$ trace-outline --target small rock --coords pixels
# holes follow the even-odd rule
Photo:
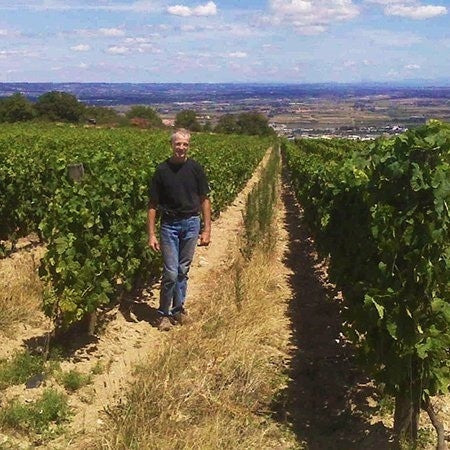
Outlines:
[[[29,379],[28,380],[25,385],[27,389],[29,389],[38,388],[43,382],[45,378],[45,375],[41,373],[40,373],[33,376]]]

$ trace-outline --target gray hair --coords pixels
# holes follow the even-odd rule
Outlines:
[[[179,128],[172,133],[170,142],[173,143],[176,138],[176,137],[180,136],[185,138],[190,139],[191,135],[190,131],[184,128]]]

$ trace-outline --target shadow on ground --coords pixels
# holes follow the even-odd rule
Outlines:
[[[286,424],[295,432],[300,443],[306,448],[323,450],[334,449],[391,449],[389,430],[381,422],[371,425],[368,419],[377,413],[370,398],[376,401],[378,394],[368,379],[356,367],[351,345],[341,338],[342,319],[340,315],[341,301],[337,292],[326,280],[324,265],[318,260],[313,242],[302,221],[301,211],[295,201],[294,196],[285,182],[283,197],[287,213],[285,226],[290,236],[289,245],[284,262],[292,272],[289,281],[294,296],[291,300],[289,311],[292,327],[292,357],[288,371],[290,381],[286,389],[280,395],[275,406],[278,420]]]
[[[41,335],[33,337],[24,341],[25,347],[33,354],[44,354],[49,348],[51,353],[53,349],[57,348],[59,353],[66,358],[75,356],[73,355],[81,350],[86,355],[80,356],[80,360],[88,358],[88,355],[96,351],[99,340],[99,336],[103,333],[108,323],[115,319],[117,313],[121,314],[127,322],[135,322],[145,321],[154,327],[158,327],[160,316],[157,309],[148,304],[148,300],[151,295],[147,291],[147,287],[143,284],[132,291],[133,292],[123,294],[118,302],[119,306],[116,310],[117,302],[107,306],[102,310],[98,310],[95,331],[93,335],[89,334],[89,317],[87,316],[82,320],[72,325],[67,329],[61,329],[54,333],[44,333]]]

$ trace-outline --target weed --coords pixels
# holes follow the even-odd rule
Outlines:
[[[98,375],[102,374],[105,370],[105,368],[102,360],[97,360],[97,361],[94,367],[91,369],[91,373],[94,375]]]
[[[0,389],[4,389],[9,386],[24,383],[32,376],[44,371],[44,361],[42,357],[33,355],[26,351],[15,353],[11,360],[0,360]]]
[[[79,372],[75,369],[69,370],[71,371],[61,373],[58,377],[58,379],[67,391],[74,392],[91,382],[91,375],[86,375]]]
[[[57,426],[62,424],[68,417],[70,412],[66,395],[51,389],[47,389],[43,393],[41,398],[30,404],[23,404],[16,400],[4,407],[0,412],[0,424],[11,429],[29,433],[37,433],[41,434],[49,431],[53,424]]]

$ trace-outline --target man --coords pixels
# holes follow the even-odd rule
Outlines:
[[[171,137],[172,156],[158,166],[152,180],[148,213],[149,246],[155,251],[161,251],[163,260],[163,273],[161,286],[159,311],[161,318],[158,328],[162,331],[168,331],[172,326],[173,322],[183,323],[186,319],[185,302],[188,274],[199,236],[200,235],[200,245],[208,246],[210,242],[211,220],[211,205],[208,197],[209,189],[205,173],[201,165],[192,159],[187,157],[190,141],[190,132],[184,129],[178,129]],[[156,235],[156,213],[158,208],[161,214],[160,243]],[[200,233],[200,211],[203,217],[204,230]]]

